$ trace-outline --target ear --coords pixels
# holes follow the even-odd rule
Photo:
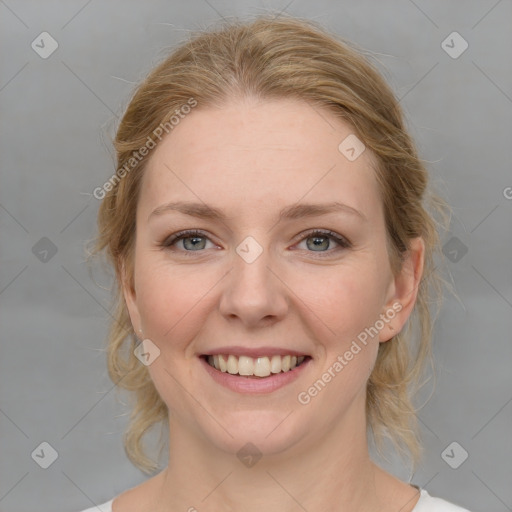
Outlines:
[[[393,277],[390,287],[386,303],[386,308],[383,314],[389,318],[388,322],[384,328],[379,332],[379,341],[384,342],[388,341],[401,331],[413,310],[417,298],[420,282],[423,274],[425,246],[423,239],[419,237],[411,240],[399,273]],[[395,316],[390,318],[393,311]]]
[[[133,276],[128,275],[124,259],[120,265],[121,288],[131,321],[133,329],[137,333],[142,326],[140,315],[137,304],[135,288]]]

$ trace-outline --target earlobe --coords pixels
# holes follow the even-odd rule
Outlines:
[[[419,286],[423,275],[425,246],[422,238],[419,237],[411,240],[400,271],[393,279],[393,291],[392,295],[386,304],[386,310],[384,313],[389,319],[387,327],[381,330],[379,336],[379,342],[389,341],[402,330],[407,320],[410,316],[414,308],[419,290]],[[393,318],[389,318],[391,314],[387,315],[393,310]]]

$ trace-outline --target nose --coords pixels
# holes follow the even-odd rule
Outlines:
[[[235,252],[234,261],[232,269],[223,281],[223,288],[219,308],[222,315],[232,321],[236,319],[247,327],[273,324],[285,317],[289,307],[286,287],[270,264],[269,251],[265,249],[256,260],[251,262],[246,261]]]

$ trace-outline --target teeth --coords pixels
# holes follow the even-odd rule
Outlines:
[[[220,369],[223,372],[227,372],[227,362],[224,356],[220,355],[218,356],[218,360],[219,366],[215,365],[215,367]]]
[[[254,375],[258,376],[259,377],[266,377],[270,375],[271,374],[270,367],[270,361],[268,357],[259,357],[258,359],[257,357],[254,367]]]
[[[248,375],[246,376],[254,375],[254,368],[255,366],[253,358],[248,357],[244,356],[240,356],[238,360],[238,373],[241,375]]]
[[[300,357],[288,355],[283,356],[277,355],[254,358],[246,356],[220,355],[209,355],[207,359],[209,364],[219,370],[225,373],[236,374],[243,376],[248,376],[265,377],[282,372],[287,372],[293,369],[304,361],[305,355]]]
[[[271,361],[271,365],[270,363],[272,373],[280,373],[281,371],[281,356],[277,355],[273,355]]]
[[[227,365],[227,371],[231,374],[237,374],[238,372],[238,360],[235,355],[230,355],[228,356]]]

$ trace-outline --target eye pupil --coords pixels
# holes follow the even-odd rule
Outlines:
[[[323,250],[327,249],[329,245],[329,238],[324,236],[314,236],[309,238],[308,239],[307,244],[309,249],[314,248],[319,248]],[[309,240],[313,240],[312,244],[309,243]]]
[[[183,239],[184,246],[186,249],[190,249],[194,250],[203,249],[205,240],[204,237],[195,236],[191,236]],[[191,241],[191,245],[190,243],[187,247],[187,241]],[[203,242],[203,245],[201,245],[201,242]]]

